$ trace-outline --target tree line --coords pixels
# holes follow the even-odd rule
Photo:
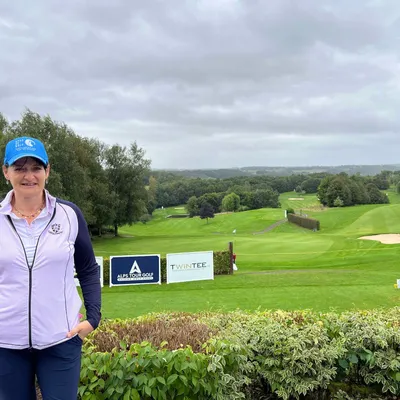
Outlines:
[[[194,196],[198,198],[207,194],[215,193],[220,196],[219,203],[220,205],[223,197],[230,193],[236,193],[241,199],[241,204],[246,206],[252,209],[257,207],[251,200],[248,193],[254,193],[265,190],[281,193],[292,191],[304,182],[310,179],[319,179],[319,183],[327,174],[314,174],[310,176],[304,175],[295,175],[282,177],[262,176],[244,177],[240,176],[222,179],[216,179],[188,178],[176,175],[171,172],[157,171],[153,171],[152,174],[157,183],[156,197],[158,206],[162,206],[166,207],[186,204],[190,198]]]
[[[346,206],[355,204],[386,203],[389,199],[380,191],[388,189],[390,185],[396,185],[400,194],[400,171],[383,171],[374,176],[347,175],[346,173],[330,174],[326,172],[285,176],[258,175],[254,176],[238,176],[221,179],[186,178],[167,171],[151,171],[151,160],[145,158],[145,151],[133,141],[129,146],[107,145],[99,140],[81,137],[65,124],[54,121],[48,116],[42,116],[27,109],[18,120],[10,122],[0,113],[0,150],[3,155],[6,143],[12,138],[19,136],[30,136],[38,138],[46,144],[51,164],[51,172],[47,188],[54,195],[76,203],[82,210],[92,233],[100,235],[105,231],[112,231],[116,236],[120,226],[141,221],[144,223],[151,219],[151,215],[156,208],[174,206],[185,204],[188,214],[192,216],[227,211],[242,211],[267,207],[275,208],[280,206],[278,194],[295,190],[299,193],[316,193],[322,204],[329,206]],[[0,195],[4,196],[9,189],[3,178],[0,182]]]
[[[299,194],[308,193],[318,194],[323,205],[335,206],[334,201],[339,198],[335,205],[340,206],[357,204],[384,203],[388,198],[379,191],[388,189],[391,184],[400,186],[400,171],[383,171],[374,176],[362,176],[358,174],[350,176],[345,173],[334,174],[324,173],[316,173],[308,175],[301,174],[288,176],[261,176],[245,177],[241,176],[222,179],[185,178],[169,172],[153,171],[153,178],[156,182],[156,200],[157,206],[175,206],[185,204],[189,215],[200,215],[199,211],[205,202],[209,203],[215,212],[228,211],[241,211],[266,207],[280,207],[279,200],[279,193],[295,191]],[[233,194],[238,196],[234,202],[232,195],[223,201],[225,197]],[[325,192],[330,186],[328,197]]]
[[[321,204],[331,207],[338,207],[367,204],[384,204],[389,203],[389,199],[387,195],[381,191],[389,188],[390,184],[388,177],[385,172],[383,172],[374,177],[363,177],[356,175],[350,177],[344,173],[325,177],[321,182],[318,188],[318,197]]]
[[[155,201],[155,190],[146,190],[151,163],[145,156],[145,152],[134,142],[127,147],[116,144],[112,145],[107,145],[99,140],[81,137],[74,133],[67,125],[54,121],[48,116],[43,117],[27,109],[18,121],[9,122],[0,112],[0,153],[4,154],[5,145],[10,139],[20,136],[29,136],[37,138],[45,143],[49,157],[51,170],[47,188],[52,195],[71,201],[80,207],[87,221],[92,233],[101,235],[105,228],[111,229],[117,235],[119,226],[134,223],[149,212],[147,208],[152,208]],[[3,197],[10,189],[6,184],[5,179],[0,179],[0,192]]]

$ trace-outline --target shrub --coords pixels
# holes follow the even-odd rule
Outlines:
[[[337,197],[334,201],[333,206],[336,207],[343,207],[344,205],[344,204],[343,200],[339,197]]]
[[[191,215],[187,214],[172,214],[170,215],[169,215],[165,218],[187,218]]]
[[[152,218],[150,214],[143,214],[140,218],[139,220],[144,224],[145,224],[151,220]]]
[[[177,314],[172,318],[155,318],[132,320],[121,320],[107,321],[102,324],[101,329],[96,330],[91,338],[92,345],[96,351],[103,352],[110,352],[115,348],[119,348],[121,342],[126,344],[125,351],[129,348],[131,344],[137,343],[148,342],[153,346],[157,348],[163,347],[169,350],[176,350],[186,346],[190,346],[194,352],[203,352],[202,345],[216,333],[216,329],[213,329],[204,323],[200,322],[195,318],[187,314]]]
[[[251,381],[246,376],[246,353],[244,349],[237,345],[221,340],[211,339],[202,345],[202,352],[196,354],[189,345],[173,351],[165,348],[166,342],[161,343],[158,348],[147,342],[137,343],[129,345],[122,341],[119,348],[115,348],[110,352],[98,352],[88,341],[83,348],[81,379],[79,390],[79,398],[83,400],[96,399],[170,399],[183,400],[195,398],[199,400],[218,399],[244,399],[244,394],[242,388]]]
[[[288,218],[289,222],[293,223],[307,229],[316,230],[320,230],[320,223],[318,220],[293,214],[288,214]]]
[[[343,379],[351,384],[382,385],[382,392],[400,393],[400,357],[399,353],[400,345],[400,334],[398,318],[398,312],[390,312],[377,311],[371,312],[360,311],[358,312],[344,313],[338,316],[330,315],[328,329],[331,337],[337,337],[339,334],[345,338],[346,354],[338,362],[337,367]]]
[[[293,208],[290,208],[286,209],[287,214],[295,214],[295,210]]]
[[[177,313],[173,314],[152,314],[127,321],[105,321],[84,341],[80,391],[81,399],[220,399],[328,399],[358,400],[399,398],[400,390],[400,358],[399,307],[388,311],[349,312],[338,314],[325,314],[308,311],[284,312],[285,311],[247,313],[239,311],[228,313],[217,313],[205,312],[198,314]]]
[[[252,380],[268,386],[268,393],[275,393],[279,398],[288,399],[293,396],[296,398],[318,389],[326,389],[331,381],[335,378],[336,372],[335,362],[345,353],[342,338],[330,338],[326,330],[321,324],[308,320],[307,315],[284,313],[272,314],[257,313],[252,315],[239,315],[239,318],[232,318],[223,335],[228,339],[233,340],[239,339],[239,344],[248,348],[250,361],[254,366]]]
[[[108,258],[103,258],[103,282],[104,286],[109,286],[110,278],[109,272],[110,266],[110,259]]]

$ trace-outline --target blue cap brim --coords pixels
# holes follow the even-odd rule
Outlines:
[[[18,155],[8,160],[8,165],[10,166],[14,164],[17,160],[28,157],[34,158],[39,160],[44,164],[47,166],[49,162],[40,157],[35,153],[32,154],[28,154]]]

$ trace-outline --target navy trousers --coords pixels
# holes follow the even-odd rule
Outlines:
[[[77,335],[71,339],[60,344],[41,350],[32,349],[18,350],[13,350],[0,348],[0,400],[36,400],[35,379],[36,376],[42,393],[43,400],[76,400],[79,382],[81,362],[82,341]]]

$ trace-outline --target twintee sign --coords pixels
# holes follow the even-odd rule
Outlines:
[[[161,270],[160,255],[130,255],[126,256],[114,256],[110,257],[110,287],[115,286],[119,286],[143,284],[161,284]]]
[[[214,272],[213,251],[206,251],[204,252],[199,252],[179,253],[167,254],[166,260],[167,262],[167,283],[174,283],[204,280],[210,280],[214,279]]]
[[[103,287],[104,277],[104,261],[103,257],[95,257],[96,259],[96,261],[99,266],[99,276],[101,287]],[[76,270],[75,272],[75,282],[76,286],[80,286],[79,280],[78,279],[76,275]]]

